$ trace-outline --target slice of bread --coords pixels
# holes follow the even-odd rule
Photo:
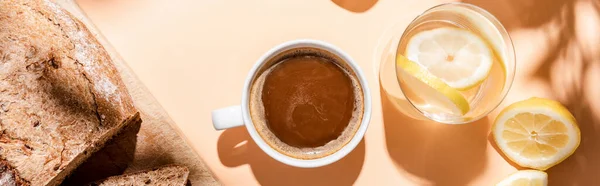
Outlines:
[[[122,175],[110,177],[103,180],[92,183],[89,185],[104,186],[111,186],[116,185],[123,186],[146,185],[169,186],[182,186],[186,184],[188,179],[189,171],[187,167],[175,165],[171,165],[144,171]]]
[[[57,185],[80,164],[126,126],[141,122],[138,111],[134,108],[133,103],[108,54],[83,24],[66,11],[49,0],[0,0],[0,163],[0,185]]]

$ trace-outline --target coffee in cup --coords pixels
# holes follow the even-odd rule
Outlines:
[[[364,136],[368,127],[371,113],[371,102],[369,89],[365,76],[355,61],[339,48],[322,41],[307,39],[300,39],[283,43],[272,48],[259,58],[249,72],[242,89],[241,104],[218,109],[212,112],[213,127],[217,130],[221,130],[244,126],[253,141],[269,156],[280,162],[291,166],[309,168],[324,166],[337,161],[349,154],[360,142]]]
[[[270,147],[283,154],[298,159],[315,159],[330,155],[343,147],[353,138],[361,123],[364,110],[364,97],[362,88],[357,76],[347,62],[325,50],[307,47],[286,50],[271,58],[259,69],[251,85],[249,101],[250,115],[255,128],[261,137]]]

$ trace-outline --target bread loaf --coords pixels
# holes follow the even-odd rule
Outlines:
[[[122,130],[124,126],[141,122],[137,111],[108,54],[84,25],[69,13],[48,0],[0,0],[0,177],[0,185],[57,185],[81,163],[93,153],[103,146],[105,142]]]
[[[124,186],[149,185],[164,186],[183,186],[187,183],[187,179],[189,174],[188,168],[181,166],[174,165],[170,165],[145,171],[123,175],[110,177],[106,179],[89,184],[95,186],[111,186],[115,185]]]

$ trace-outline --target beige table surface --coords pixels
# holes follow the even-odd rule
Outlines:
[[[411,120],[399,114],[381,94],[377,79],[378,57],[382,45],[380,41],[400,33],[392,28],[403,28],[419,13],[432,6],[447,1],[368,0],[126,0],[79,0],[81,6],[172,117],[190,144],[201,156],[219,180],[227,185],[491,185],[516,170],[495,149],[487,139],[491,122],[498,110],[485,119],[468,125],[448,126]],[[301,169],[284,165],[268,157],[249,138],[245,129],[239,128],[218,132],[213,130],[210,114],[212,109],[239,104],[243,82],[251,66],[265,51],[282,42],[300,38],[318,39],[337,45],[351,55],[366,73],[373,97],[373,114],[369,129],[363,142],[347,157],[329,166],[313,169]],[[515,101],[534,96],[554,98],[568,106],[580,123],[582,143],[574,155],[548,171],[551,185],[598,185],[600,181],[600,33],[600,0],[514,0],[502,1],[470,0],[466,1],[479,5],[496,15],[506,27],[514,41],[518,63],[515,82],[501,108]],[[437,126],[434,133],[429,126]]]

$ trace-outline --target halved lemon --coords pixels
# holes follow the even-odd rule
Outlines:
[[[500,182],[495,186],[547,186],[548,182],[548,176],[546,172],[535,170],[522,170],[517,172],[516,172],[505,178]]]
[[[475,34],[467,30],[463,29],[448,27],[442,27],[434,29],[420,32],[411,37],[407,45],[405,53],[407,58],[418,63],[429,71],[435,76],[441,79],[451,87],[460,90],[467,90],[481,84],[488,76],[492,67],[493,61],[493,53],[483,40]]]
[[[400,81],[408,87],[413,90],[416,90],[415,94],[420,98],[427,101],[430,108],[428,109],[434,109],[443,110],[453,114],[462,115],[466,114],[470,109],[469,103],[459,91],[451,87],[415,62],[409,60],[405,57],[399,54],[396,59],[398,75]]]
[[[559,102],[542,98],[531,98],[518,102],[514,103],[501,111],[494,123],[492,130],[494,140],[501,151],[512,161],[521,166],[541,170],[545,170],[561,162],[574,153],[580,142],[580,131],[573,115],[562,105]]]

